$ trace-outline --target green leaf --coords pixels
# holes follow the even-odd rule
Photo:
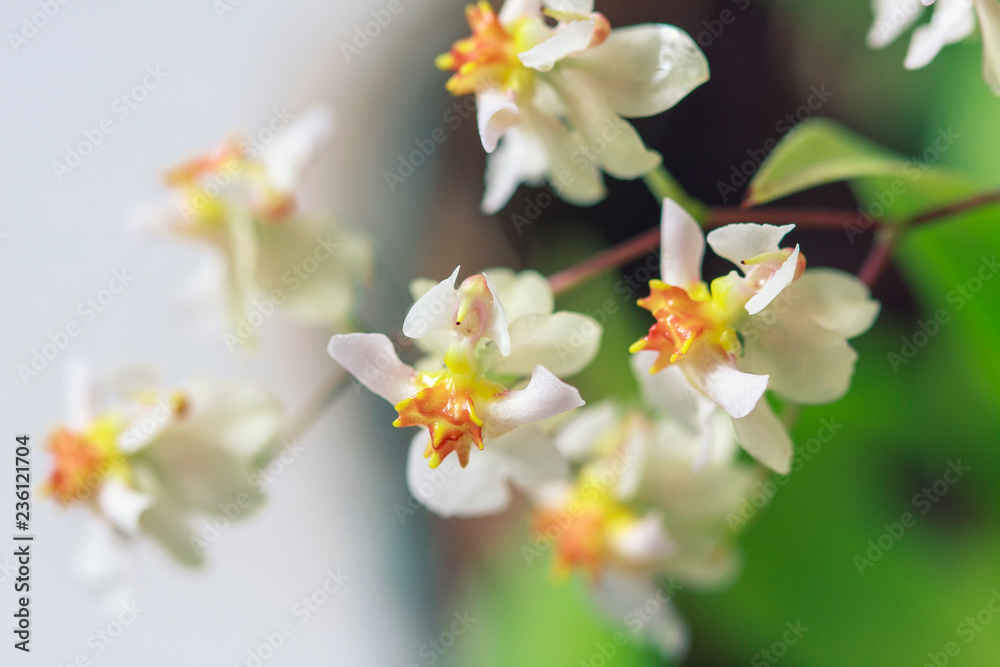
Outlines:
[[[827,119],[815,119],[800,124],[777,145],[761,166],[750,183],[744,203],[748,205],[759,205],[804,190],[828,183],[868,176],[901,176],[909,170],[920,169],[913,163]]]

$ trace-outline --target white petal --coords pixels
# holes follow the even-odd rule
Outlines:
[[[632,563],[640,567],[654,565],[660,560],[671,554],[676,548],[665,531],[660,517],[651,513],[622,530],[613,534],[611,538],[611,545],[616,555],[627,562]]]
[[[575,412],[572,417],[556,436],[556,444],[560,452],[571,461],[578,462],[597,455],[596,446],[614,430],[620,426],[621,416],[617,404],[612,401],[606,401],[599,404],[582,408]]]
[[[586,151],[580,150],[581,155],[593,156],[606,172],[620,179],[634,179],[646,174],[660,165],[662,161],[660,154],[647,148],[636,130],[609,106],[604,94],[599,90],[597,82],[584,72],[577,70],[568,70],[562,73],[560,91],[567,105],[567,115],[582,137]]]
[[[485,445],[493,459],[491,463],[501,475],[523,490],[529,491],[545,484],[569,478],[569,465],[551,437],[538,428],[529,426],[519,428],[489,442]]]
[[[256,277],[260,248],[256,231],[256,222],[244,212],[237,212],[226,219],[226,238],[222,248],[226,258],[227,278],[227,294],[230,317],[233,322],[245,317],[250,313],[253,307],[253,298],[258,292]]]
[[[550,315],[534,314],[518,318],[510,327],[510,354],[490,369],[493,374],[524,376],[532,372],[535,366],[542,365],[556,376],[565,377],[579,372],[591,362],[598,352],[602,335],[602,327],[592,318],[578,313],[561,312]]]
[[[519,112],[514,100],[513,91],[497,88],[487,88],[476,93],[478,126],[483,146],[487,153],[492,153],[497,147],[499,141],[506,131],[519,121]]]
[[[412,339],[418,339],[432,332],[446,329],[450,330],[454,324],[454,312],[457,302],[457,292],[455,286],[460,266],[453,271],[450,277],[443,280],[424,294],[411,308],[407,314],[402,328],[403,334]]]
[[[681,206],[672,200],[666,198],[663,202],[661,222],[661,276],[664,283],[684,288],[701,280],[701,267],[704,255],[705,238],[699,225]]]
[[[652,444],[652,435],[650,425],[646,419],[635,414],[627,415],[624,427],[624,438],[621,444],[620,455],[616,455],[608,464],[611,472],[617,476],[614,488],[614,497],[622,503],[627,503],[633,500],[638,492],[643,479]]]
[[[675,418],[691,431],[700,431],[700,422],[701,406],[706,403],[715,406],[691,386],[681,369],[675,364],[655,373],[648,372],[658,357],[658,352],[646,350],[632,355],[630,362],[634,374],[639,384],[644,401],[648,406]]]
[[[791,306],[781,312],[780,308],[770,309],[749,320],[744,327],[744,354],[738,363],[740,368],[753,373],[767,373],[770,377],[768,388],[797,403],[822,404],[838,400],[847,392],[858,355],[840,334],[822,327],[810,315]],[[755,334],[747,335],[750,330]]]
[[[789,473],[793,456],[793,446],[786,429],[771,409],[766,400],[762,399],[752,412],[740,419],[733,419],[733,424],[738,442],[751,456],[779,474],[785,475]]]
[[[751,268],[742,263],[747,260],[762,254],[780,251],[780,241],[796,226],[792,224],[782,226],[764,225],[752,223],[740,223],[727,225],[709,232],[706,239],[715,253],[740,267],[746,274]]]
[[[297,186],[304,168],[313,157],[320,146],[328,139],[333,127],[333,114],[328,108],[321,106],[313,106],[304,111],[267,146],[261,158],[266,166],[270,182],[279,190],[286,192],[294,190]]]
[[[550,70],[559,61],[587,49],[591,42],[597,23],[595,17],[590,19],[562,24],[552,36],[543,42],[528,50],[519,54],[519,59],[527,67],[542,71]]]
[[[542,0],[504,0],[501,8],[498,14],[498,18],[502,24],[507,25],[521,18],[528,17],[536,17],[541,15],[542,9]]]
[[[651,576],[646,577],[622,570],[607,568],[595,583],[593,594],[597,603],[609,619],[622,623],[623,619],[632,617],[636,608],[650,610],[643,617],[645,623],[629,625],[629,630],[644,640],[653,644],[664,657],[679,658],[687,652],[689,642],[687,629],[666,593],[653,582]]]
[[[872,0],[872,7],[875,15],[873,23],[867,37],[868,47],[876,49],[883,48],[894,41],[917,21],[923,11],[924,5],[920,0]]]
[[[907,69],[919,69],[930,63],[945,45],[952,44],[968,37],[975,30],[975,19],[971,0],[937,0],[931,23],[919,27],[914,31],[904,64]]]
[[[707,347],[685,355],[680,363],[685,375],[694,386],[705,394],[734,418],[744,417],[756,406],[768,385],[768,376],[745,373],[738,370],[728,362],[721,353],[716,353]]]
[[[800,248],[797,244],[790,256],[784,261],[782,265],[766,282],[757,293],[747,303],[745,307],[747,312],[751,315],[755,315],[768,305],[787,287],[794,281],[800,252]]]
[[[526,137],[530,134],[532,142],[542,147],[545,158],[545,172],[549,181],[559,197],[571,203],[582,206],[592,205],[605,197],[606,191],[598,164],[592,160],[586,158],[584,139],[579,131],[572,133],[560,119],[539,111],[528,112],[526,108],[522,107]],[[533,150],[528,156],[533,156]]]
[[[192,530],[183,507],[161,500],[142,515],[140,521],[143,531],[148,534],[181,563],[190,566],[196,566],[202,564],[204,560],[204,555],[200,549],[196,550],[191,540]]]
[[[861,335],[872,326],[880,310],[880,303],[872,299],[868,287],[854,275],[826,267],[806,270],[801,277],[790,286],[782,300],[794,304],[794,308],[809,315],[821,326],[848,339]]]
[[[329,354],[368,389],[394,405],[402,400],[411,396],[417,391],[414,381],[414,370],[400,360],[391,341],[383,334],[372,334],[358,333],[333,336],[330,341],[328,349]]]
[[[627,117],[642,117],[658,114],[673,106],[709,78],[709,67],[705,56],[688,34],[676,27],[663,24],[651,25],[647,24],[614,29],[603,43],[582,53],[567,64],[584,70],[597,81],[612,109]]]
[[[995,95],[1000,95],[1000,5],[994,0],[975,0],[975,6],[979,22],[983,44],[983,73],[984,79]]]
[[[488,451],[472,451],[466,468],[461,468],[455,456],[449,456],[435,469],[431,469],[423,455],[430,438],[424,429],[412,439],[407,460],[407,479],[411,495],[429,509],[442,517],[464,516],[478,516],[499,513],[509,505],[512,494],[505,480],[500,477],[492,466],[492,458]]]
[[[511,352],[511,340],[505,310],[494,285],[489,276],[483,273],[484,278],[493,300],[492,311],[484,331],[484,335],[495,343],[502,356],[507,357]]]
[[[265,456],[276,446],[283,423],[282,406],[268,387],[260,383],[243,380],[236,381],[197,380],[186,387],[187,413],[182,417],[170,415],[168,425],[149,446],[162,447],[162,440],[167,437],[190,441],[182,447],[218,448],[234,458],[237,462],[248,463],[256,462],[260,456]],[[152,415],[154,419],[161,416],[154,411]]]
[[[559,12],[563,12],[587,15],[593,13],[594,9],[594,0],[544,0],[543,4],[547,9]]]
[[[514,273],[510,268],[488,268],[482,272],[489,276],[503,305],[508,321],[513,322],[524,315],[535,314],[552,314],[554,309],[554,295],[546,277],[536,271],[528,270]]]
[[[522,390],[508,392],[502,396],[485,402],[480,412],[480,416],[484,423],[484,437],[497,437],[519,426],[542,420],[584,405],[583,401],[577,389],[563,382],[542,366],[536,366],[528,385]]]
[[[138,533],[140,516],[153,505],[154,499],[150,495],[132,490],[118,479],[110,478],[102,485],[97,498],[97,502],[102,514],[108,518],[114,526],[127,535],[133,536]]]
[[[346,226],[327,220],[320,221],[302,217],[293,217],[278,224],[266,224],[259,227],[261,250],[257,273],[260,289],[266,295],[277,289],[286,297],[281,306],[283,312],[303,323],[322,325],[336,332],[343,330],[353,317],[356,303],[356,287],[371,275],[374,262],[372,244],[364,235]],[[310,256],[315,259],[314,270],[303,280],[289,284],[290,277],[289,268],[298,265]]]
[[[497,149],[487,157],[485,176],[486,188],[480,210],[487,214],[494,214],[506,204],[522,182],[533,184],[540,183],[547,173],[549,160],[544,144],[533,134],[530,128],[523,124],[510,128]]]

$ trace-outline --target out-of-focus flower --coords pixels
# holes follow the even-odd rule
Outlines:
[[[341,225],[299,214],[297,192],[304,169],[331,132],[332,120],[329,111],[319,106],[305,110],[264,147],[256,141],[232,139],[210,153],[169,170],[165,178],[172,191],[166,203],[140,211],[136,221],[141,227],[172,236],[205,244],[216,250],[185,288],[187,307],[211,314],[218,311],[220,296],[227,302],[230,328],[226,340],[231,349],[249,340],[258,325],[279,306],[301,321],[329,326],[340,331],[350,324],[355,302],[355,285],[369,275],[372,261],[370,245],[364,236]]]
[[[678,385],[659,393],[662,377],[640,376],[649,409],[643,410],[607,402],[574,412],[555,437],[560,450],[579,469],[575,484],[563,481],[538,486],[532,495],[537,504],[534,525],[537,538],[551,545],[557,575],[579,570],[588,578],[598,607],[668,656],[678,657],[687,650],[687,632],[670,599],[677,587],[714,587],[732,580],[738,565],[725,519],[759,478],[753,467],[737,462],[735,441],[726,415],[706,399],[688,390],[689,401],[664,401],[664,395],[680,389]],[[639,622],[633,610],[648,609],[647,603],[656,607]],[[702,403],[691,412],[689,403]]]
[[[934,11],[930,22],[914,30],[904,64],[907,69],[919,69],[930,63],[945,46],[965,39],[974,33],[978,24],[982,35],[983,47],[983,77],[994,93],[1000,95],[1000,4],[995,0],[873,0],[872,4],[875,16],[874,22],[868,34],[868,43],[871,48],[881,49],[893,42],[904,32],[915,24],[922,15],[925,6],[934,5]]]
[[[438,68],[454,72],[446,87],[455,95],[477,95],[478,123],[483,146],[490,155],[482,208],[487,213],[497,212],[510,198],[520,183],[538,184],[547,179],[563,199],[583,206],[595,203],[606,195],[601,171],[621,179],[635,179],[660,166],[661,156],[646,147],[636,131],[624,118],[652,116],[670,108],[708,78],[708,62],[689,35],[671,25],[642,25],[612,30],[607,18],[594,11],[594,0],[507,0],[498,14],[483,0],[465,10],[472,35],[455,43],[451,50],[437,59]]]
[[[423,291],[403,322],[403,334],[415,340],[427,354],[416,369],[400,361],[390,340],[382,334],[349,334],[332,337],[329,354],[369,389],[394,405],[399,415],[394,426],[422,426],[428,429],[413,440],[408,461],[408,479],[413,495],[444,516],[481,514],[500,511],[510,502],[506,481],[522,486],[565,474],[565,466],[553,444],[534,430],[518,428],[584,405],[577,390],[557,378],[580,371],[596,355],[602,327],[589,317],[568,313],[552,313],[552,294],[543,278],[529,271],[519,276],[502,269],[469,276],[456,288],[458,267],[449,278],[428,288],[426,282],[415,284],[414,291]],[[461,469],[436,470],[454,452]],[[504,295],[510,295],[511,319],[505,309]],[[495,274],[502,291],[491,280]],[[473,447],[482,451],[472,456]]]
[[[678,204],[666,199],[663,210],[661,280],[650,281],[651,295],[638,303],[657,318],[648,335],[631,346],[630,351],[651,350],[658,354],[649,369],[652,374],[674,364],[692,386],[710,398],[732,417],[738,441],[753,456],[779,473],[788,473],[793,449],[786,430],[763,398],[766,388],[795,403],[820,404],[838,400],[848,389],[857,355],[846,340],[866,332],[880,309],[863,283],[852,275],[830,269],[805,270],[805,258],[797,247],[780,248],[780,241],[794,226],[777,227],[753,224],[729,225],[711,232],[707,238],[715,253],[739,266],[744,275],[734,271],[707,284],[700,279],[706,238],[697,224]]]
[[[189,522],[198,515],[217,514],[228,503],[239,502],[244,519],[264,499],[250,481],[254,472],[275,452],[281,424],[281,408],[267,390],[249,382],[198,381],[180,390],[166,391],[158,387],[154,373],[144,368],[128,368],[102,381],[94,381],[86,367],[76,366],[70,376],[68,418],[50,434],[47,447],[52,456],[52,470],[45,489],[61,506],[85,506],[118,537],[127,540],[144,535],[154,539],[184,564],[199,564],[203,558],[202,552],[190,538]],[[95,562],[114,555],[90,555]]]

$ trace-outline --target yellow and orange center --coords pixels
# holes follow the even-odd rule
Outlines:
[[[477,404],[490,399],[507,390],[503,386],[488,380],[481,376],[455,374],[449,370],[434,374],[421,374],[425,387],[416,394],[399,402],[395,406],[399,416],[392,424],[398,427],[425,426],[431,438],[424,455],[429,460],[430,468],[436,468],[450,453],[455,452],[463,469],[467,465],[472,446],[483,449],[483,422],[477,414]]]
[[[648,334],[628,348],[633,353],[648,349],[660,354],[649,371],[654,373],[676,362],[689,352],[693,344],[701,337],[709,340],[730,354],[739,352],[740,344],[735,330],[728,322],[731,310],[726,303],[731,281],[728,276],[715,280],[710,291],[703,283],[698,283],[688,290],[669,285],[659,280],[650,280],[650,295],[638,301],[639,306],[651,312],[656,319]]]
[[[185,218],[196,223],[211,224],[223,221],[229,212],[221,193],[236,181],[242,180],[250,183],[253,213],[263,221],[273,223],[282,222],[296,210],[296,199],[292,194],[273,187],[263,164],[250,158],[237,142],[229,141],[210,153],[181,164],[167,171],[163,178],[168,186],[180,188],[185,192],[187,199],[184,209]]]
[[[594,469],[584,469],[580,474],[575,487],[561,506],[540,508],[535,511],[532,528],[542,538],[549,540],[553,546],[554,557],[553,568],[557,575],[565,576],[578,569],[594,579],[599,576],[607,563],[615,558],[613,542],[615,534],[634,525],[638,520],[630,509],[613,497],[612,484],[600,477]]]
[[[90,498],[110,476],[123,474],[125,470],[123,457],[117,447],[117,438],[121,430],[121,423],[115,418],[110,416],[99,419],[89,428],[81,432],[75,432],[60,426],[49,436],[47,447],[53,458],[53,468],[46,485],[47,491],[52,494],[59,503],[66,505]]]
[[[538,40],[534,37],[536,21],[528,17],[520,19],[507,26],[502,24],[489,2],[483,0],[466,8],[466,18],[472,32],[471,36],[455,42],[450,51],[438,57],[434,63],[441,70],[456,72],[446,84],[447,90],[455,95],[471,94],[484,87],[495,86],[516,90],[528,83],[530,72],[519,60],[518,55],[534,46]]]

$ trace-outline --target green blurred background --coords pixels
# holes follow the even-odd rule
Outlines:
[[[974,632],[959,624],[983,610],[1000,583],[998,509],[1000,502],[1000,279],[989,281],[959,310],[948,293],[974,276],[984,261],[1000,251],[1000,210],[996,207],[910,233],[898,249],[893,266],[874,289],[884,308],[875,328],[853,343],[861,355],[851,393],[838,404],[803,409],[793,433],[799,448],[829,419],[844,426],[784,484],[742,532],[743,574],[732,588],[713,594],[682,591],[676,599],[692,630],[693,648],[686,665],[916,665],[933,664],[992,665],[1000,663],[1000,618]],[[597,4],[616,26],[644,22],[672,22],[700,39],[712,69],[712,80],[667,114],[635,122],[649,144],[663,153],[666,165],[687,190],[710,205],[735,205],[742,192],[723,203],[717,183],[753,151],[782,136],[776,124],[806,101],[813,86],[834,92],[817,115],[831,118],[905,156],[919,156],[945,128],[960,136],[938,163],[967,173],[972,188],[1000,185],[1000,101],[992,96],[980,76],[981,46],[977,40],[948,47],[924,70],[908,73],[902,66],[909,35],[881,52],[867,49],[864,38],[873,18],[866,0],[672,2],[619,0]],[[598,646],[620,628],[595,614],[582,581],[556,582],[543,562],[526,563],[519,550],[530,539],[523,506],[491,522],[437,521],[433,528],[444,543],[443,562],[476,554],[477,566],[448,570],[440,609],[474,608],[483,622],[443,658],[453,665],[603,665]],[[658,209],[641,182],[611,182],[608,200],[587,210],[556,203],[522,235],[511,221],[539,191],[523,188],[497,221],[525,266],[551,272],[658,223]],[[577,381],[586,399],[635,394],[625,350],[648,326],[645,314],[612,288],[623,274],[635,274],[638,264],[590,282],[561,298],[559,307],[593,313],[609,298],[620,308],[608,316],[601,356]],[[799,232],[790,237],[801,244],[811,263],[856,271],[875,236],[869,232],[852,244],[841,230]],[[859,205],[848,186],[835,183],[773,204],[854,209]],[[889,359],[941,308],[952,317],[897,373]],[[855,562],[907,511],[917,522],[861,575]],[[922,514],[913,499],[959,461],[970,469]],[[482,160],[473,128],[465,128],[448,159],[474,171]],[[605,662],[617,665],[659,665],[663,660],[644,647],[625,647]],[[904,209],[948,201],[949,193],[924,193],[918,180],[895,205]],[[809,630],[779,658],[762,655],[797,620]],[[708,260],[706,275],[719,275],[724,265]],[[728,10],[735,19],[720,31],[717,21]],[[957,643],[957,656],[943,654],[949,641]]]

